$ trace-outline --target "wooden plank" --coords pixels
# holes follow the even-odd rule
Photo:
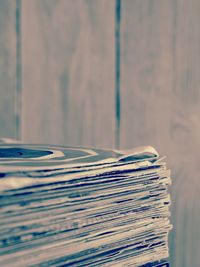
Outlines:
[[[15,102],[16,100],[16,30],[15,26],[16,18],[16,2],[11,0],[0,0],[0,138],[2,137],[17,138],[17,131],[16,118],[17,118]]]
[[[114,143],[114,129],[115,125],[114,108],[114,84],[115,80],[114,73],[115,54],[114,45],[114,24],[115,20],[114,7],[115,1],[71,0],[40,0],[28,1],[24,0],[22,3],[22,37],[23,45],[22,60],[23,64],[22,101],[23,105],[22,110],[22,139],[26,141],[49,143],[91,146],[109,147],[113,147]]]
[[[121,141],[121,148],[150,144],[156,147],[162,155],[167,155],[169,165],[172,170],[173,184],[171,188],[172,196],[172,222],[174,226],[170,239],[170,250],[172,266],[180,267],[199,266],[200,260],[200,233],[199,229],[200,215],[199,193],[200,188],[199,177],[199,167],[200,101],[200,39],[199,30],[200,18],[199,14],[200,2],[196,0],[189,1],[185,0],[179,1],[145,0],[126,0],[122,1],[121,44],[121,129],[120,137]]]

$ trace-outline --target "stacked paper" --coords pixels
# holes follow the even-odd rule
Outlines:
[[[165,260],[168,256],[168,233],[171,228],[169,220],[169,196],[166,189],[170,183],[169,171],[164,161],[152,147],[144,147],[126,151],[111,151],[95,149],[18,144],[0,144],[0,203],[1,207],[0,218],[0,266],[132,266],[168,266]]]

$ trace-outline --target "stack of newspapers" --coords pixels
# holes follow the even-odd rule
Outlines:
[[[53,146],[32,145],[17,143],[0,143],[0,266],[115,266],[169,266],[167,262],[168,254],[168,234],[171,227],[169,220],[169,208],[170,200],[167,190],[170,183],[170,174],[164,162],[153,147],[142,147],[125,151]]]

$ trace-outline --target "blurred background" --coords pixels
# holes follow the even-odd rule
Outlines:
[[[12,138],[31,143],[43,143],[125,149],[143,145],[153,145],[161,155],[166,155],[168,165],[171,169],[173,183],[170,190],[172,194],[171,218],[174,228],[170,237],[170,258],[172,267],[200,267],[200,261],[200,179],[199,175],[200,163],[200,15],[200,0],[26,0],[0,0],[0,136]]]

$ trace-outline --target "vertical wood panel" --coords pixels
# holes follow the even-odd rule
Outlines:
[[[200,157],[199,153],[200,141],[200,92],[199,88],[200,80],[200,18],[199,14],[200,4],[198,0],[189,1],[185,0],[177,1],[153,0],[124,0],[122,4],[121,45],[121,134],[121,147],[124,148],[132,146],[150,144],[156,147],[162,155],[168,155],[167,161],[172,170],[173,184],[171,188],[172,194],[172,221],[175,226],[170,238],[170,250],[172,267],[198,267],[200,263],[200,233],[199,229],[200,219],[200,203],[199,199],[200,183],[199,179]]]
[[[17,137],[16,112],[16,107],[15,103],[16,99],[16,30],[15,26],[16,18],[16,2],[11,0],[0,0],[0,137],[10,137],[15,138]]]
[[[58,143],[74,145],[85,145],[107,147],[113,147],[114,143],[114,129],[115,125],[114,110],[115,105],[114,93],[115,73],[114,69],[115,59],[114,43],[115,19],[114,7],[115,1],[111,0],[93,1],[95,0],[38,0],[30,1],[22,0],[22,40],[23,44],[22,55],[22,61],[23,65],[22,74],[23,79],[22,84],[22,138],[27,141],[47,143]]]

